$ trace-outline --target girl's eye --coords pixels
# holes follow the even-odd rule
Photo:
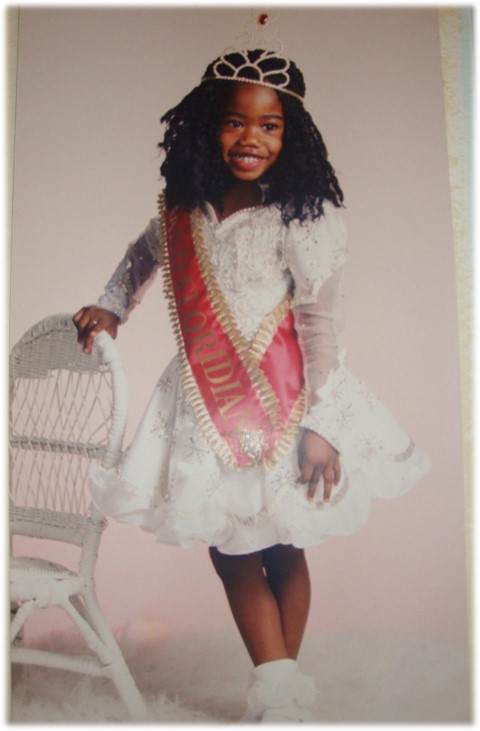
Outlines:
[[[233,119],[223,119],[223,124],[228,127],[237,128],[241,126],[241,122],[239,120]]]
[[[273,131],[278,129],[278,125],[274,123],[268,123],[263,127],[268,131]]]

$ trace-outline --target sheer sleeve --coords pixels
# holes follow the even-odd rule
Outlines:
[[[295,324],[303,359],[307,409],[301,425],[318,433],[337,449],[338,443],[339,414],[338,407],[342,399],[341,390],[345,360],[342,336],[345,323],[345,299],[344,286],[348,254],[346,244],[346,229],[336,209],[329,206],[321,219],[291,228],[287,237],[284,254],[286,263],[292,275],[294,288],[292,306]]]
[[[342,336],[345,322],[344,289],[346,266],[342,264],[320,288],[316,301],[295,307],[293,311],[295,324],[303,357],[303,361],[306,395],[306,412],[301,425],[320,434],[333,446],[338,450],[338,435],[342,419],[341,413],[344,405],[345,357]]]
[[[160,262],[160,223],[158,218],[153,218],[137,240],[129,245],[125,254],[105,288],[104,292],[98,300],[98,306],[111,311],[119,317],[121,322],[125,322],[133,309],[142,299],[146,291],[153,281],[157,272]]]
[[[299,305],[293,309],[295,324],[303,357],[307,402],[308,410],[322,402],[322,389],[325,385],[331,370],[338,367],[340,361],[341,339],[345,321],[344,292],[345,266],[341,266],[321,287],[315,302]]]

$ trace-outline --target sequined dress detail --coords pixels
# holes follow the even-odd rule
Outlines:
[[[348,370],[342,336],[344,321],[344,274],[348,257],[345,226],[338,210],[327,204],[323,218],[303,225],[293,221],[287,228],[274,205],[241,210],[220,222],[210,205],[201,215],[202,234],[216,280],[244,337],[251,340],[269,312],[290,292],[294,317],[304,361],[307,403],[302,425],[320,434],[340,452],[342,478],[329,503],[323,503],[321,485],[313,501],[306,501],[306,487],[298,484],[297,440],[282,461],[267,471],[252,466],[236,472],[223,465],[205,440],[182,387],[177,358],[173,359],[159,379],[119,472],[90,467],[90,482],[94,501],[103,513],[136,524],[155,534],[159,541],[190,547],[201,541],[229,554],[243,554],[281,543],[304,547],[317,545],[331,536],[353,533],[367,520],[371,499],[396,497],[407,491],[428,469],[429,462],[379,400]],[[126,321],[161,267],[163,241],[160,220],[154,217],[140,237],[129,246],[98,303]]]

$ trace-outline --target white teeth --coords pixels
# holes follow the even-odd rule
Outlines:
[[[254,156],[235,155],[235,157],[239,159],[248,164],[253,164],[257,162],[262,159],[262,158],[255,156]]]

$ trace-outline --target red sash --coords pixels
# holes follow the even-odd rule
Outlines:
[[[215,280],[194,211],[191,216],[182,208],[167,210],[161,195],[160,210],[164,226],[165,253],[163,270],[170,312],[178,344],[183,384],[194,412],[208,441],[225,464],[234,469],[241,469],[252,464],[270,467],[286,453],[297,433],[304,408],[302,362],[288,297],[268,315],[252,342],[247,341],[237,328],[227,303]]]

